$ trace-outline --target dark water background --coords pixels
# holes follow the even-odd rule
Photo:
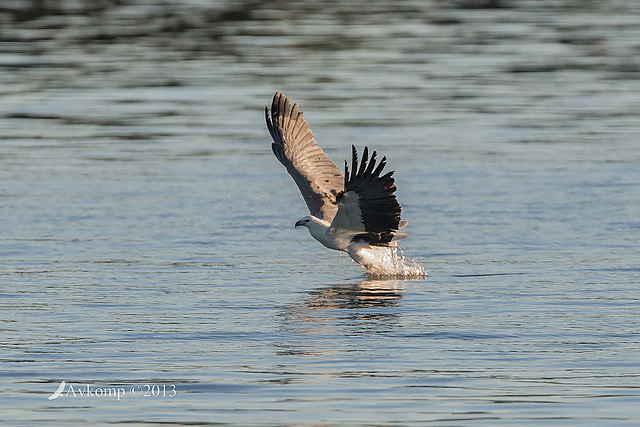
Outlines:
[[[0,420],[3,425],[121,424],[354,425],[634,425],[640,423],[640,254],[640,4],[632,1],[304,1],[48,1],[2,0],[0,7],[0,341]],[[292,224],[307,212],[297,189],[270,152],[262,111],[277,89],[301,104],[319,142],[340,166],[352,143],[369,146],[388,156],[411,235],[404,250],[431,271],[427,281],[366,281],[362,270],[345,256],[325,249]],[[62,380],[75,387],[175,386],[176,396],[70,397],[47,400]]]

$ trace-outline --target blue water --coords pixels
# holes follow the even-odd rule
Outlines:
[[[1,315],[0,421],[4,425],[135,424],[158,425],[230,424],[237,425],[640,425],[640,287],[640,162],[639,10],[626,2],[580,7],[572,2],[511,2],[498,9],[465,7],[472,2],[331,3],[306,1],[276,6],[197,2],[168,6],[144,2],[85,12],[82,7],[40,12],[17,0],[0,11],[0,295]],[[308,213],[296,186],[271,153],[262,112],[277,89],[300,103],[318,141],[339,166],[349,156],[350,144],[367,145],[388,157],[411,238],[403,240],[404,252],[430,270],[427,280],[371,280],[344,254],[326,250],[293,223]],[[48,399],[65,380],[61,396]],[[124,389],[122,398],[106,393]]]

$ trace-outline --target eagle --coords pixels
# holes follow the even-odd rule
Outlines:
[[[351,169],[346,160],[344,174],[319,146],[299,106],[282,93],[276,92],[272,100],[271,107],[265,106],[266,125],[272,139],[271,147],[275,156],[286,169],[297,185],[304,199],[310,214],[297,221],[295,227],[306,227],[313,238],[328,248],[345,252],[356,262],[369,270],[379,269],[388,248],[398,246],[396,242],[410,235],[401,231],[408,223],[401,219],[401,208],[395,193],[397,188],[393,176],[394,171],[383,173],[387,160],[385,156],[378,161],[376,150],[369,154],[369,148],[365,146],[360,161],[357,149],[352,144]]]

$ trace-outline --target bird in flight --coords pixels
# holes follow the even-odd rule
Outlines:
[[[348,253],[352,259],[369,270],[377,268],[383,261],[385,249],[397,246],[396,242],[410,235],[399,231],[408,223],[401,220],[401,207],[396,198],[393,171],[381,175],[386,165],[386,156],[378,162],[376,150],[369,155],[369,148],[365,146],[359,163],[357,149],[352,145],[351,170],[345,160],[345,175],[318,145],[297,103],[292,105],[290,98],[276,91],[270,107],[265,107],[266,125],[273,141],[271,147],[277,159],[282,163],[297,185],[311,214],[294,223],[296,227],[301,226],[306,227],[314,238],[328,248]]]

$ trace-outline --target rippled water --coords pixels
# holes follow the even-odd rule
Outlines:
[[[632,2],[515,1],[397,2],[203,2],[44,2],[12,0],[0,5],[0,303],[2,307],[0,417],[3,425],[123,424],[352,425],[632,425],[640,423],[640,335],[638,243],[640,236],[640,9]],[[368,145],[388,157],[411,238],[403,241],[405,254],[429,268],[429,280],[370,280],[346,255],[326,250],[293,223],[308,212],[294,184],[270,152],[262,111],[277,89],[299,101],[319,142],[338,165],[349,155],[350,144]],[[64,379],[61,396],[48,400]],[[122,398],[106,393],[124,389]]]

